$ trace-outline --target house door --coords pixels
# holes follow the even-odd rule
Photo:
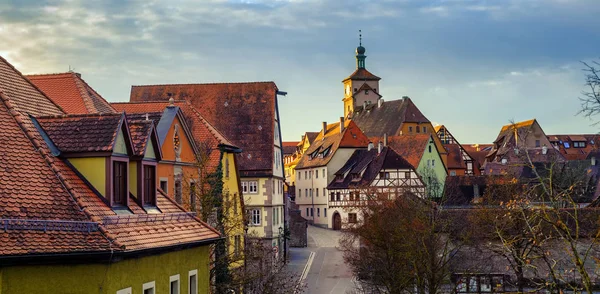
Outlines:
[[[337,212],[335,212],[333,216],[333,229],[336,230],[341,230],[341,217],[339,213]]]

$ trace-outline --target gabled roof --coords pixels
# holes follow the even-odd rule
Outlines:
[[[305,135],[308,140],[311,145],[312,143],[316,138],[318,136],[320,132],[306,132]]]
[[[547,135],[550,142],[565,156],[567,160],[581,160],[586,158],[589,153],[600,149],[600,134],[564,134],[562,135]],[[579,147],[575,148],[573,142],[583,142],[585,145],[585,147]]]
[[[275,137],[274,121],[278,119],[276,109],[277,103],[276,98],[278,90],[274,82],[250,82],[246,83],[188,84],[132,86],[130,102],[153,101],[167,101],[171,96],[176,100],[187,100],[200,115],[226,137],[235,145],[243,149],[244,154],[238,157],[239,168],[243,175],[271,175],[274,164],[274,145]]]
[[[343,82],[344,82],[351,79],[354,80],[360,80],[364,81],[369,80],[373,80],[377,81],[382,79],[381,78],[369,72],[367,69],[363,68],[357,68],[351,75],[342,81]]]
[[[103,113],[117,113],[104,98],[100,95],[82,79],[80,73],[70,72],[66,73],[30,75],[25,76],[56,103],[62,107],[67,113],[72,114]]]
[[[448,155],[447,166],[448,169],[466,169],[466,164],[462,157],[460,146],[457,144],[444,144],[444,147],[447,152]]]
[[[367,186],[371,184],[381,170],[386,169],[404,169],[415,170],[411,164],[389,147],[383,147],[381,153],[378,152],[378,148],[376,147],[370,150],[363,149],[355,150],[344,166],[337,171],[334,175],[343,177],[342,181],[333,180],[326,189],[344,189]],[[352,181],[352,174],[362,174],[359,181]]]
[[[355,92],[354,91],[353,97],[356,94],[366,90],[369,90],[376,95],[380,97],[383,97],[378,92],[366,83],[363,83],[359,89]]]
[[[121,129],[126,141],[131,141],[124,112],[120,114],[116,113],[114,114],[80,114],[68,115],[44,116],[33,118],[41,127],[44,132],[61,153],[105,152],[112,152],[118,135]],[[123,124],[126,128],[121,128]],[[130,154],[135,151],[132,149]]]
[[[158,161],[162,159],[162,152],[160,146],[160,142],[158,138],[154,124],[153,120],[145,120],[133,119],[127,116],[127,121],[129,128],[135,157],[143,157],[145,154],[148,146],[148,142],[152,142],[152,145],[154,149],[153,151]]]
[[[284,141],[283,143],[282,141],[283,155],[290,155],[296,152],[296,149],[297,145],[301,142],[295,141]]]
[[[40,90],[9,63],[4,58],[0,57],[0,89],[6,96],[10,98],[15,108],[24,114],[39,115],[56,115],[64,113],[63,109],[44,94]]]
[[[340,133],[340,123],[328,124],[326,133],[320,132],[319,134],[303,155],[295,168],[298,169],[323,166],[327,165],[336,152],[340,148],[367,148],[369,140],[362,132],[351,119],[344,122],[344,130]],[[323,154],[325,156],[316,155],[318,154]],[[326,151],[327,155],[323,153]]]
[[[430,123],[429,121],[414,104],[410,98],[406,97],[403,99],[383,102],[379,108],[377,104],[372,104],[368,105],[366,110],[361,106],[356,107],[355,111],[352,115],[352,119],[368,137],[376,136],[381,138],[385,133],[389,136],[398,135],[404,122]]]
[[[34,260],[60,253],[63,260],[70,255],[79,255],[93,253],[105,253],[104,257],[116,257],[123,252],[135,252],[145,249],[173,250],[173,246],[196,246],[212,242],[221,237],[218,232],[198,219],[186,213],[183,208],[161,193],[157,193],[157,209],[163,213],[149,215],[132,201],[130,206],[131,214],[119,217],[92,187],[72,166],[67,160],[53,156],[46,142],[27,113],[38,115],[54,111],[52,102],[40,92],[36,93],[29,92],[37,89],[27,82],[24,89],[18,87],[19,83],[13,83],[14,88],[6,92],[0,91],[0,142],[0,158],[0,218],[9,226],[0,231],[0,259],[16,260],[20,257],[39,256]],[[0,75],[0,85],[5,85],[14,75]],[[37,109],[35,105],[47,106],[46,111],[30,112]],[[29,93],[24,98],[23,93]]]
[[[388,146],[392,148],[397,153],[405,159],[413,166],[416,168],[418,167],[427,145],[432,136],[428,134],[415,134],[413,135],[408,135],[392,136],[388,137]]]

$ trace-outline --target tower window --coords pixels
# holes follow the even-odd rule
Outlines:
[[[357,88],[354,88],[354,92],[357,92]]]
[[[365,90],[365,94],[368,95],[369,94],[369,90]]]

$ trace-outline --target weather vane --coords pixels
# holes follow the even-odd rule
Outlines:
[[[359,28],[359,46],[362,46],[362,32]]]

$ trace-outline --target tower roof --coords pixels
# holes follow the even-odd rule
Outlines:
[[[343,82],[347,81],[348,80],[360,80],[364,81],[371,80],[377,81],[381,80],[381,78],[371,73],[367,70],[364,68],[357,68],[351,75],[342,81]]]

